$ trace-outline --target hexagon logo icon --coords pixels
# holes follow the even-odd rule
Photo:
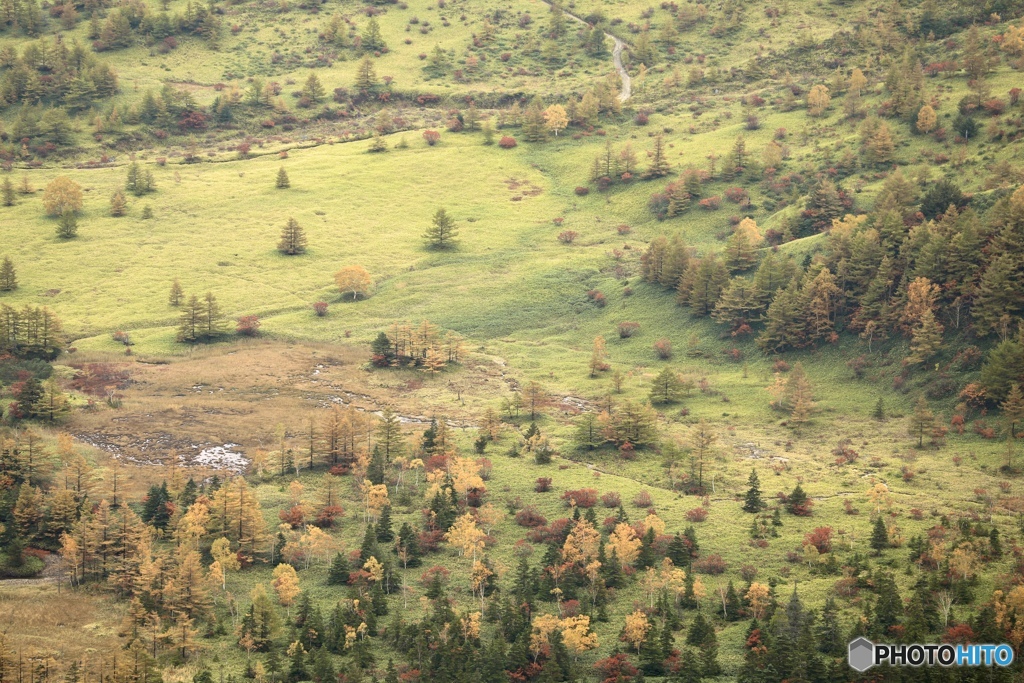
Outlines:
[[[872,642],[863,637],[859,637],[848,644],[848,662],[850,667],[859,672],[863,672],[873,666],[873,654],[874,646]]]

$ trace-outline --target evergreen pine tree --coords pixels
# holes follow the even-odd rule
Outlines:
[[[363,93],[368,93],[374,90],[378,86],[378,81],[373,62],[371,56],[367,54],[363,58],[357,68],[357,73],[355,83],[356,89]]]
[[[666,367],[657,375],[653,382],[649,395],[651,403],[658,404],[673,403],[678,401],[681,397],[683,389],[683,384],[676,372],[671,369]]]
[[[290,188],[290,181],[286,169],[282,166],[279,170],[277,174],[275,184],[276,188],[281,189],[285,189]]]
[[[290,217],[282,231],[279,243],[277,249],[282,253],[288,255],[295,255],[304,253],[306,251],[307,239],[303,229],[294,218]]]
[[[870,547],[878,554],[889,546],[888,532],[881,516],[875,519],[870,540]]]
[[[788,497],[786,501],[786,508],[788,513],[802,515],[806,509],[808,499],[806,494],[801,485],[798,483]]]
[[[168,301],[171,306],[178,307],[182,302],[184,296],[184,292],[179,280],[175,278],[170,289]]]
[[[348,560],[342,552],[337,552],[333,560],[329,570],[327,581],[328,585],[346,585],[349,580],[350,566]]]
[[[2,190],[0,190],[0,195],[2,195],[2,204],[6,207],[14,206],[16,201],[16,195],[14,187],[9,177],[5,177],[2,186]]]
[[[111,216],[116,217],[124,216],[127,211],[127,201],[124,192],[118,188],[111,196],[110,201],[110,212]]]
[[[448,214],[444,208],[439,208],[435,213],[430,227],[424,233],[423,238],[428,241],[430,246],[439,249],[444,249],[453,245],[458,235],[458,229],[454,221]]]
[[[872,417],[876,420],[883,421],[886,417],[884,402],[884,399],[880,396],[877,401],[872,411]]]
[[[18,286],[16,271],[13,260],[8,256],[4,256],[2,263],[0,263],[0,291],[14,291]]]
[[[221,310],[217,301],[212,292],[207,292],[202,303],[201,325],[202,333],[202,337],[206,339],[211,339],[223,334],[225,325],[225,317]]]
[[[742,509],[746,512],[751,513],[758,513],[765,509],[766,505],[762,499],[758,476],[755,469],[752,469],[750,477],[748,479],[748,490],[745,495],[745,501]]]
[[[926,434],[930,433],[935,426],[936,421],[935,414],[930,410],[928,402],[923,393],[915,404],[914,412],[910,419],[911,435],[918,437],[918,448],[923,448],[923,439]]]
[[[663,135],[659,134],[655,138],[651,161],[650,165],[644,173],[644,177],[649,179],[652,178],[665,177],[670,171],[672,166],[668,163]]]
[[[375,532],[377,541],[384,543],[389,543],[394,540],[395,536],[392,526],[391,506],[387,505],[383,509],[376,525]]]
[[[539,97],[535,97],[524,113],[522,126],[523,138],[528,142],[543,142],[547,140],[548,133],[544,116],[544,107],[543,103]]]
[[[59,238],[68,239],[77,236],[78,226],[77,214],[73,211],[67,208],[59,217],[56,229],[56,233]]]

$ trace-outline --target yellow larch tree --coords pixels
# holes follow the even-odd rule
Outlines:
[[[562,556],[563,562],[584,567],[597,558],[600,549],[601,535],[588,520],[582,519],[574,524],[562,548]]]
[[[457,549],[459,556],[469,556],[475,561],[478,553],[483,549],[485,534],[477,526],[472,514],[467,513],[457,518],[454,524],[444,536],[449,545]]]
[[[757,582],[753,582],[750,586],[745,596],[755,619],[761,619],[764,615],[766,609],[770,603],[770,594],[769,587],[765,584]]]
[[[635,561],[638,555],[642,544],[641,540],[637,537],[633,528],[628,524],[620,522],[615,528],[609,537],[608,543],[615,551],[619,560],[623,566],[630,565]]]
[[[290,607],[301,592],[299,583],[299,579],[295,570],[291,565],[283,563],[274,568],[272,584],[278,598],[279,603],[287,608]]]
[[[641,647],[645,641],[651,629],[651,625],[645,613],[639,610],[636,610],[625,617],[625,623],[621,639],[628,643],[636,649],[638,656]]]

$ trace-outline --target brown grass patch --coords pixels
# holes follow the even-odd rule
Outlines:
[[[11,646],[26,657],[49,656],[60,662],[93,658],[117,650],[120,644],[115,630],[123,617],[123,606],[101,595],[92,595],[84,591],[72,591],[64,587],[58,596],[56,585],[11,586],[0,585],[0,630],[5,632]]]
[[[83,386],[105,386],[108,380],[122,379],[122,406],[114,409],[98,403],[94,410],[76,412],[68,428],[80,439],[126,462],[166,465],[182,455],[186,460],[204,448],[234,443],[242,454],[260,447],[276,451],[276,426],[284,425],[295,447],[302,450],[309,417],[320,418],[328,406],[343,402],[371,412],[389,404],[406,418],[409,431],[417,431],[434,416],[458,414],[460,424],[468,408],[457,401],[458,392],[470,407],[492,405],[504,389],[499,366],[493,363],[474,364],[467,358],[465,365],[432,377],[418,370],[367,370],[368,348],[353,346],[294,344],[257,340],[250,342],[196,349],[190,358],[173,359],[169,362],[99,362],[99,357],[82,363]],[[208,476],[213,470],[198,468],[193,476]],[[136,468],[135,474],[151,478]]]

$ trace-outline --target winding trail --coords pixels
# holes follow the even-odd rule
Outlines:
[[[623,50],[626,46],[625,42],[611,33],[605,32],[605,36],[613,40],[614,44],[612,55],[614,68],[621,80],[622,84],[620,93],[618,97],[620,102],[624,102],[631,97],[631,78],[624,66],[622,62],[621,55]],[[564,14],[579,23],[587,27],[592,26],[580,17],[567,11],[563,8],[560,8]],[[541,0],[546,4],[553,7],[553,3],[548,0]]]

